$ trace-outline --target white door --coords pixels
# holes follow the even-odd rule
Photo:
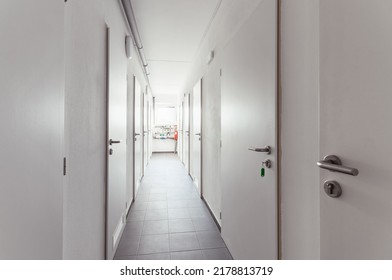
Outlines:
[[[222,97],[222,236],[235,259],[277,259],[278,234],[277,229],[277,153],[276,136],[277,124],[276,120],[277,92],[277,0],[264,0],[257,8],[236,34],[224,51],[221,83]],[[262,178],[262,161],[270,160],[271,168],[264,167],[265,173]],[[265,146],[270,146],[271,154],[266,153]],[[250,150],[247,148],[258,148],[259,152]]]
[[[119,241],[124,224],[124,215],[126,196],[126,144],[127,120],[127,95],[126,90],[122,91],[116,90],[114,83],[118,77],[111,75],[111,66],[112,58],[116,56],[111,50],[111,41],[110,30],[108,27],[107,32],[107,105],[107,123],[108,137],[107,142],[108,150],[107,183],[107,234],[106,247],[107,259],[112,259]]]
[[[183,103],[181,103],[178,109],[178,140],[177,153],[181,161],[183,162]]]
[[[343,166],[359,169],[359,174],[355,176],[324,170],[320,170],[321,206],[321,259],[392,259],[392,166],[390,162],[392,155],[392,131],[391,127],[392,109],[392,37],[390,36],[392,28],[392,1],[378,0],[369,1],[365,0],[322,0],[320,5],[320,157],[335,155],[340,158]],[[336,181],[341,185],[342,195],[338,198],[330,198],[324,190],[324,182],[328,180]]]
[[[189,158],[190,146],[190,118],[189,114],[190,110],[189,109],[190,105],[190,101],[189,94],[186,94],[184,99],[183,106],[183,162],[187,171],[188,171],[189,174],[189,162],[190,156]]]
[[[134,77],[134,99],[135,97],[134,106],[134,183],[135,189],[134,193],[136,197],[139,187],[142,176],[143,162],[143,140],[142,133],[143,128],[142,123],[142,95],[143,95],[140,84],[136,77]]]
[[[192,131],[193,142],[192,143],[192,166],[191,164],[192,172],[192,176],[195,184],[200,195],[201,195],[201,136],[202,138],[201,131],[201,80],[194,86],[193,90],[192,115],[193,113],[192,122],[193,122]]]
[[[146,93],[143,94],[143,169],[142,176],[144,176],[145,172],[148,162],[148,142],[149,138],[148,125],[148,99],[147,90]]]
[[[0,193],[0,219],[1,223],[0,238],[0,259],[62,259],[63,205],[64,108],[64,2],[51,0],[35,1],[22,0],[18,1],[4,0],[0,2],[0,29],[1,39],[0,62],[0,82],[1,86],[0,117],[1,136],[0,141],[0,176],[1,180]]]

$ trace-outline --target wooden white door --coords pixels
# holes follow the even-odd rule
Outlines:
[[[183,104],[182,102],[179,106],[178,111],[178,138],[177,142],[178,144],[177,149],[177,153],[181,161],[183,161],[183,122]]]
[[[64,1],[43,0],[39,1],[19,0],[21,1],[3,0],[0,4],[0,32],[1,36],[0,65],[0,82],[1,86],[0,117],[1,136],[0,143],[0,221],[1,225],[0,236],[0,259],[61,259],[63,255],[63,173],[64,137]]]
[[[192,145],[192,162],[191,166],[192,170],[192,176],[197,189],[199,194],[201,195],[201,137],[202,139],[201,130],[201,88],[202,90],[201,83],[200,79],[194,87],[192,96],[193,100],[192,105],[192,115],[193,113],[192,120],[193,124],[192,129],[192,133],[191,137],[193,138]]]
[[[320,160],[329,155],[337,155],[345,166],[358,169],[360,173],[356,176],[320,169],[320,204],[321,218],[321,259],[392,259],[392,202],[392,166],[389,161],[392,156],[392,128],[391,124],[392,116],[392,54],[392,39],[390,35],[392,28],[392,1],[378,0],[321,0],[320,6]],[[342,194],[339,198],[330,198],[324,190],[324,182],[328,180],[332,180],[341,184]]]
[[[142,177],[143,161],[143,140],[142,133],[143,135],[142,114],[142,99],[143,93],[139,82],[135,76],[134,78],[134,136],[134,176],[135,196],[137,195],[140,183]]]
[[[143,169],[142,176],[144,176],[145,172],[148,162],[148,142],[149,138],[148,125],[148,99],[147,90],[146,88],[146,93],[143,94]]]
[[[190,110],[190,101],[189,94],[186,94],[184,99],[183,106],[183,162],[188,173],[189,173],[189,164],[190,156],[189,158],[190,146],[190,114],[189,116]]]
[[[277,259],[278,255],[277,206],[277,142],[276,138],[277,124],[276,120],[277,92],[277,0],[265,0],[260,3],[253,13],[237,32],[224,51],[221,84],[222,106],[222,236],[234,259]],[[271,164],[270,168],[265,167],[265,177],[261,176],[262,162],[269,160]],[[266,153],[265,146],[270,146],[270,154]],[[260,152],[250,150],[247,148],[260,148]]]
[[[126,194],[126,145],[127,123],[127,91],[117,91],[115,83],[118,78],[112,74],[111,68],[115,55],[111,49],[111,32],[109,28],[107,30],[107,118],[107,131],[108,135],[107,144],[108,149],[107,172],[107,214],[106,255],[107,259],[112,259],[120,239],[125,222],[125,218],[124,214],[125,210]]]

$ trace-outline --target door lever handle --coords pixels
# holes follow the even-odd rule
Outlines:
[[[134,136],[136,137],[141,135],[139,133],[135,133]]]
[[[249,147],[248,150],[256,152],[271,154],[271,148],[270,146],[266,146],[263,148],[259,148]]]
[[[201,133],[197,133],[194,135],[198,136],[201,136]]]
[[[349,175],[356,176],[360,173],[359,172],[358,169],[349,167],[343,166],[341,161],[340,158],[334,155],[327,155],[322,161],[318,161],[317,164],[320,168],[328,170],[333,172],[337,172]]]
[[[109,141],[109,145],[118,144],[122,143],[121,142],[120,140],[116,141],[111,139]]]

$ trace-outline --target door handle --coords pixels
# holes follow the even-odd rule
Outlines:
[[[136,137],[141,135],[139,133],[135,133],[134,136]]]
[[[197,133],[194,135],[198,136],[201,136],[201,133]]]
[[[122,143],[121,142],[121,140],[116,141],[111,139],[109,141],[109,145],[118,144]]]
[[[340,158],[334,155],[327,155],[322,161],[318,161],[317,164],[320,168],[329,170],[329,171],[342,173],[348,175],[357,176],[359,173],[358,169],[349,167],[343,166],[341,161]]]
[[[271,154],[271,148],[270,146],[266,146],[263,148],[259,148],[249,147],[248,150],[256,152],[263,153]]]

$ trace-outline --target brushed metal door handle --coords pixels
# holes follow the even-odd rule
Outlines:
[[[109,141],[109,145],[118,144],[122,143],[121,142],[121,140],[116,140],[110,139]]]
[[[271,147],[269,146],[264,146],[266,147],[262,148],[249,147],[248,150],[256,152],[263,153],[271,154]]]
[[[340,158],[334,155],[327,155],[322,161],[318,161],[317,164],[320,168],[328,170],[333,172],[337,172],[353,176],[357,176],[359,173],[358,169],[345,166],[343,166],[341,161]]]

